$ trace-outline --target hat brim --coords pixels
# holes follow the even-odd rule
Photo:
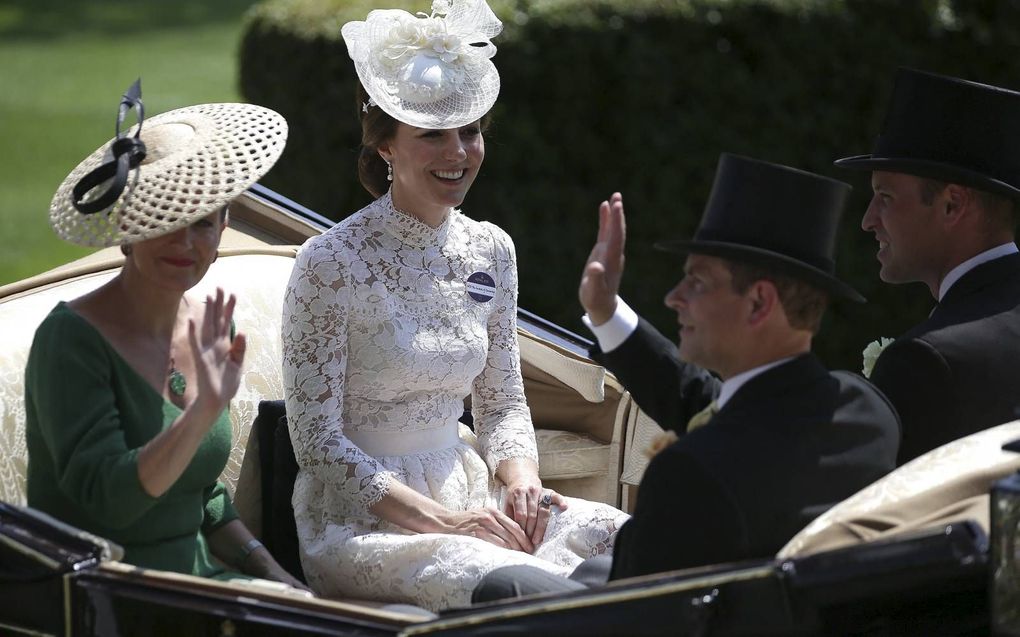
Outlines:
[[[60,237],[70,242],[91,247],[103,247],[133,243],[164,235],[191,224],[223,207],[263,176],[282,154],[288,132],[287,120],[271,109],[249,104],[223,103],[190,106],[157,115],[142,122],[141,140],[146,144],[146,157],[130,174],[124,191],[109,208],[92,214],[81,214],[74,205],[73,188],[84,176],[110,159],[111,140],[87,157],[64,179],[51,201],[49,218],[51,226]],[[128,134],[135,135],[137,124]]]
[[[893,157],[885,157],[868,154],[848,157],[839,159],[834,162],[834,166],[854,170],[881,171],[902,173],[952,183],[957,183],[1010,198],[1020,198],[1020,188],[989,176],[954,164],[913,158]]]
[[[804,280],[839,299],[860,303],[866,302],[866,298],[850,286],[823,270],[783,254],[742,244],[714,241],[684,240],[657,241],[654,245],[656,250],[679,254],[701,254],[754,264],[774,266],[792,276]]]

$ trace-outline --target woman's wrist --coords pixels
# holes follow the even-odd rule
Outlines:
[[[504,484],[509,486],[520,482],[531,483],[541,485],[537,463],[528,458],[509,458],[500,463],[497,469],[496,474]]]
[[[241,546],[235,562],[242,568],[246,565],[254,552],[261,548],[264,548],[264,544],[256,538],[251,538]]]
[[[420,520],[421,528],[418,532],[425,533],[441,533],[446,534],[455,533],[456,529],[456,524],[454,518],[455,512],[444,508],[440,510],[430,511],[422,511]]]
[[[216,401],[208,399],[199,396],[186,407],[186,413],[198,421],[211,426],[216,420],[225,407],[225,405],[221,405]]]
[[[274,560],[272,556],[262,543],[255,540],[258,544],[246,552],[242,549],[237,565],[242,572],[248,575],[270,579],[271,570]]]

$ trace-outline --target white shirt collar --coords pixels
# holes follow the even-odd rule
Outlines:
[[[789,361],[797,356],[792,356],[776,360],[740,373],[730,378],[722,383],[716,402],[720,409],[728,402],[737,391],[741,387],[753,378],[771,369]]]
[[[939,289],[938,300],[941,301],[953,284],[955,284],[961,277],[974,268],[981,264],[1010,254],[1017,253],[1018,249],[1015,243],[1009,242],[983,252],[961,263],[952,269],[943,279],[940,284]]]

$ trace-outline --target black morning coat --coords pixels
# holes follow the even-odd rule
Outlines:
[[[608,355],[593,347],[592,357],[615,374],[649,416],[681,435],[680,440],[652,458],[640,485],[633,518],[622,527],[616,540],[611,579],[733,561],[773,557],[788,540],[819,514],[894,469],[899,436],[899,424],[890,403],[863,378],[847,372],[829,373],[814,355],[806,353],[756,376],[741,387],[707,425],[684,435],[687,420],[717,396],[721,382],[703,369],[680,362],[674,345],[641,319],[637,331]]]
[[[1020,254],[1012,254],[978,265],[963,276],[951,287],[928,319],[898,338],[881,353],[870,379],[894,404],[902,422],[902,440],[898,460],[902,464],[942,444],[1020,417],[1020,305]]]

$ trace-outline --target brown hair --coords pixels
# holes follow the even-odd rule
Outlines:
[[[362,84],[358,82],[356,91],[357,107],[361,123],[362,133],[361,147],[358,158],[358,177],[364,188],[374,197],[379,198],[389,189],[388,170],[386,163],[379,154],[379,147],[395,136],[399,122],[376,105],[368,106],[369,97]],[[491,120],[490,116],[487,112],[480,120],[479,124],[481,132],[486,132]]]
[[[732,276],[731,286],[738,293],[744,293],[755,281],[768,280],[776,287],[780,301],[786,313],[790,326],[795,329],[809,330],[814,335],[819,331],[823,315],[829,304],[829,294],[814,286],[798,278],[779,273],[774,269],[767,266],[723,260]]]
[[[395,136],[399,122],[376,106],[365,106],[369,100],[369,96],[359,81],[356,93],[357,99],[357,106],[362,128],[362,137],[358,160],[358,177],[362,185],[372,196],[377,198],[383,195],[389,188],[387,165],[378,152],[380,146]]]

